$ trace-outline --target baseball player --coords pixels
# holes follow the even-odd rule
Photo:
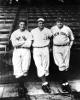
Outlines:
[[[33,49],[33,57],[35,64],[37,68],[37,72],[38,76],[42,81],[42,88],[44,92],[50,93],[51,91],[50,86],[49,88],[49,83],[47,82],[46,77],[47,76],[49,75],[49,48],[50,38],[52,33],[51,32],[48,28],[44,27],[44,21],[46,21],[42,18],[40,18],[36,21],[38,22],[38,27],[33,29],[32,30],[31,32],[33,40],[33,45],[32,43]]]
[[[11,38],[10,39],[14,48],[13,53],[12,64],[13,62],[13,68],[14,74],[18,81],[19,82],[18,95],[21,97],[25,96],[26,92],[26,89],[24,85],[24,77],[27,76],[29,67],[30,66],[31,56],[30,50],[31,42],[32,37],[30,32],[27,30],[26,29],[26,21],[24,20],[20,20],[19,25],[19,29],[18,29],[12,33]]]
[[[70,50],[72,46],[74,38],[73,34],[70,28],[67,26],[63,24],[63,19],[62,18],[58,18],[55,26],[52,27],[51,30],[53,37],[53,55],[55,63],[58,67],[62,77],[62,82],[61,80],[62,86],[63,91],[71,92],[69,84],[67,80],[67,73],[69,66],[70,54]]]

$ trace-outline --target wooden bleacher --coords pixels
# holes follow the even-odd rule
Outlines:
[[[11,58],[12,52],[8,51],[7,52],[7,47],[9,43],[9,39],[14,25],[17,13],[18,9],[18,7],[12,7],[8,6],[10,7],[6,6],[0,6],[0,71],[1,69],[0,74],[1,76],[6,74],[6,72],[8,76],[10,72],[9,70],[10,70],[9,66],[8,68],[5,67],[11,64]],[[12,71],[12,68],[11,69]]]
[[[12,31],[13,24],[16,16],[16,12],[17,8],[3,7],[5,6],[2,7],[1,5],[0,12],[0,55],[2,53],[6,53],[6,46],[8,45],[11,29]],[[3,49],[2,50],[2,48],[3,48]]]

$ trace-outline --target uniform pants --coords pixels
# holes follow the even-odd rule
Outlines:
[[[37,68],[37,71],[38,77],[41,77],[45,75],[46,76],[50,75],[49,74],[49,48],[47,47],[43,47],[45,48],[34,48],[33,51],[33,56],[35,64]]]
[[[15,49],[14,48],[12,61],[13,65],[13,69],[15,77],[18,78],[22,76],[26,76],[30,65],[31,58],[31,54],[29,49],[21,48],[17,48],[19,49]]]
[[[70,47],[68,46],[53,46],[53,55],[55,63],[59,68],[60,71],[64,71],[68,69],[69,67],[70,53]]]

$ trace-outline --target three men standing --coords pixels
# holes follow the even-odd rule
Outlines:
[[[61,71],[62,78],[61,82],[63,91],[65,90],[69,92],[71,91],[69,85],[68,81],[67,80],[67,73],[69,66],[70,54],[70,50],[72,46],[74,38],[73,34],[71,30],[68,26],[64,25],[62,19],[60,18],[57,20],[56,25],[51,28],[51,30],[47,28],[44,26],[45,22],[46,21],[42,18],[40,18],[36,21],[38,22],[38,27],[33,29],[32,30],[30,34],[30,32],[26,30],[26,21],[22,20],[19,23],[19,29],[13,32],[11,36],[11,38],[12,44],[14,48],[12,62],[13,62],[13,66],[14,74],[17,79],[19,83],[18,93],[21,97],[25,95],[26,95],[26,89],[24,85],[24,81],[23,80],[26,75],[27,77],[27,73],[30,65],[31,57],[30,48],[32,43],[33,51],[33,57],[35,64],[37,68],[37,73],[38,77],[42,80],[42,87],[43,91],[47,93],[51,93],[51,90],[48,82],[46,78],[49,74],[49,69],[50,57],[49,48],[50,42],[50,38],[53,37],[53,56],[55,63],[59,68],[60,73]]]

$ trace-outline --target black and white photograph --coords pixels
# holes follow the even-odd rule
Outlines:
[[[0,100],[80,100],[80,0],[0,0]]]

